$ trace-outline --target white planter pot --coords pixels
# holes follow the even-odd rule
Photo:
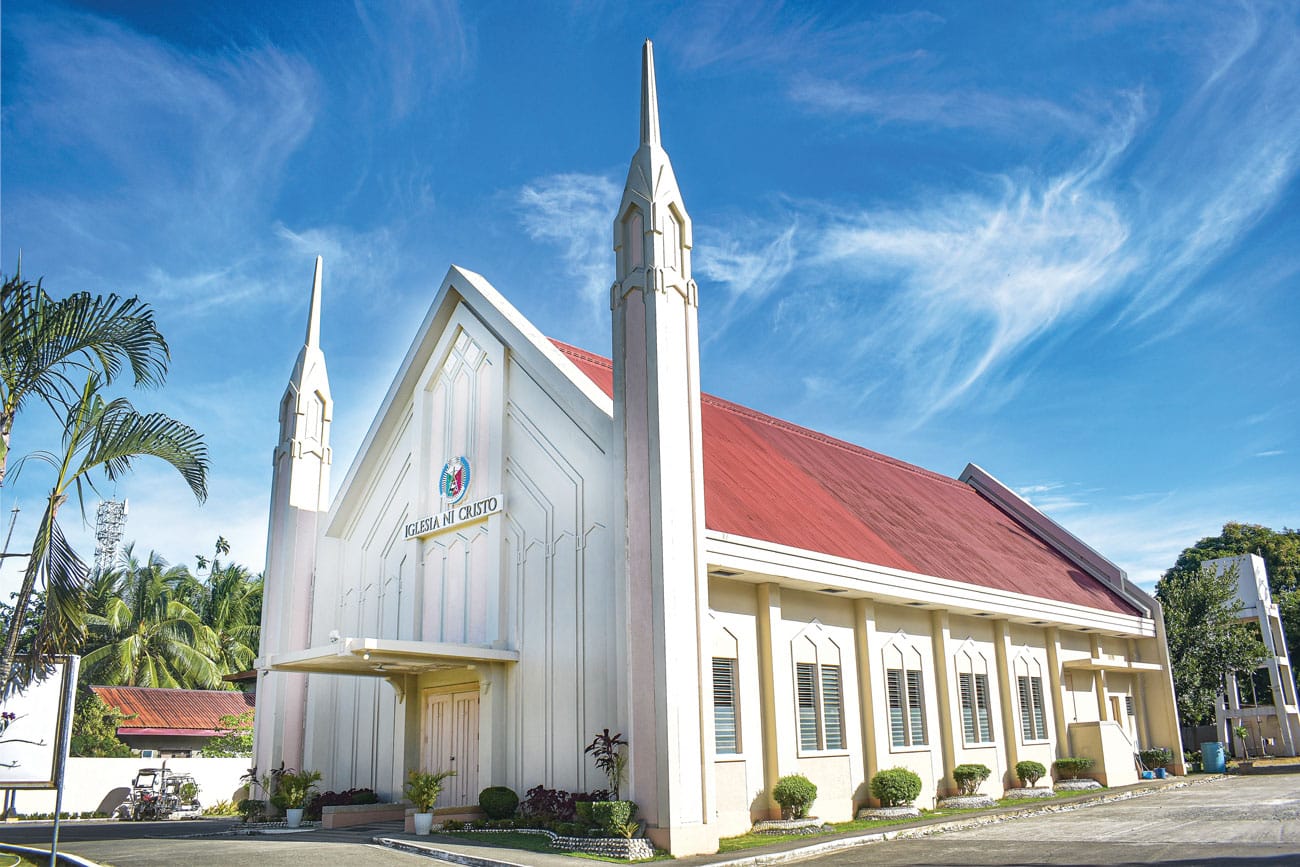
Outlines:
[[[413,818],[414,830],[417,835],[429,835],[431,831],[433,820],[433,812],[427,813],[414,813]]]
[[[304,810],[301,808],[291,808],[286,810],[286,818],[288,827],[293,828],[299,828],[302,821]]]

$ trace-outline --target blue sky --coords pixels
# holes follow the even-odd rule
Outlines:
[[[8,3],[3,18],[3,271],[44,277],[47,289],[134,292],[154,303],[174,357],[167,387],[134,396],[138,407],[166,411],[206,433],[213,462],[208,505],[198,508],[174,472],[146,464],[115,490],[132,501],[126,539],[184,561],[225,534],[235,559],[261,570],[278,400],[302,340],[314,255],[325,256],[323,338],[336,402],[334,484],[339,483],[449,263],[480,271],[547,334],[607,355],[611,219],[637,138],[640,41],[655,39],[663,134],[694,222],[705,390],[952,476],[976,461],[1147,584],[1186,546],[1231,520],[1300,526],[1300,183],[1300,17],[1294,4],[758,4],[280,3]],[[22,508],[13,548],[21,548],[39,511],[43,469],[32,462],[4,489],[5,509]],[[15,428],[14,455],[50,445],[54,430],[33,406]]]

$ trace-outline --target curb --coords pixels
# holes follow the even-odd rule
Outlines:
[[[34,855],[49,858],[49,849],[44,850],[36,848],[0,842],[0,852],[9,852],[24,855]],[[104,867],[97,862],[94,862],[70,853],[60,851],[56,857],[60,864],[66,863],[79,867]]]
[[[470,867],[528,867],[516,862],[480,857],[438,848],[385,837],[373,837],[372,843],[396,850]]]

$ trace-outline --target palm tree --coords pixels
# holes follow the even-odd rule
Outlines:
[[[216,637],[218,649],[213,661],[227,674],[248,670],[256,657],[259,645],[262,598],[262,580],[237,563],[222,564],[218,557],[229,552],[229,543],[219,536],[211,559],[200,555],[196,557],[199,569],[208,569],[205,578],[185,573],[176,586],[182,600],[196,611],[202,622]]]
[[[117,685],[195,688],[220,687],[222,670],[212,661],[217,649],[216,635],[202,623],[198,614],[179,597],[178,584],[189,574],[183,566],[171,567],[153,551],[142,565],[128,548],[123,569],[102,573],[93,580],[87,594],[97,602],[86,614],[90,645],[98,645],[83,656],[82,667],[89,681]]]
[[[164,381],[169,360],[168,346],[156,327],[152,309],[136,297],[94,296],[82,291],[60,300],[52,299],[40,285],[22,280],[20,259],[18,272],[0,287],[0,486],[4,482],[12,429],[18,413],[28,399],[35,397],[60,415],[76,397],[81,373],[98,373],[107,385],[126,367],[130,367],[136,386],[156,386]]]
[[[6,692],[15,685],[12,677],[18,641],[29,604],[39,579],[45,587],[45,612],[30,650],[34,665],[55,653],[78,648],[85,629],[84,593],[88,571],[65,538],[57,520],[58,511],[73,490],[84,508],[83,487],[93,487],[92,472],[101,471],[113,482],[129,471],[134,460],[142,455],[160,458],[175,467],[200,502],[206,498],[207,450],[200,433],[162,413],[140,414],[123,398],[105,402],[100,393],[102,381],[98,373],[91,373],[76,399],[70,402],[65,419],[62,453],[36,452],[29,456],[54,466],[56,475],[37,531],[0,658],[0,687]]]

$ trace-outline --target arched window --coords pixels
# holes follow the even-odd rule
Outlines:
[[[1046,723],[1046,713],[1043,683],[1043,665],[1026,645],[1015,657],[1013,665],[1017,686],[1018,714],[1022,743],[1044,742],[1049,738]]]
[[[883,666],[886,677],[886,690],[891,748],[904,748],[928,745],[923,668],[921,652],[906,634],[900,631],[883,648]]]
[[[993,730],[991,722],[991,707],[988,672],[988,661],[973,640],[969,639],[960,646],[954,659],[958,682],[963,738],[967,746],[989,744],[994,742]]]
[[[791,648],[795,671],[797,717],[799,733],[799,747],[800,751],[840,750],[845,748],[841,658],[839,647],[815,619],[792,640]]]

